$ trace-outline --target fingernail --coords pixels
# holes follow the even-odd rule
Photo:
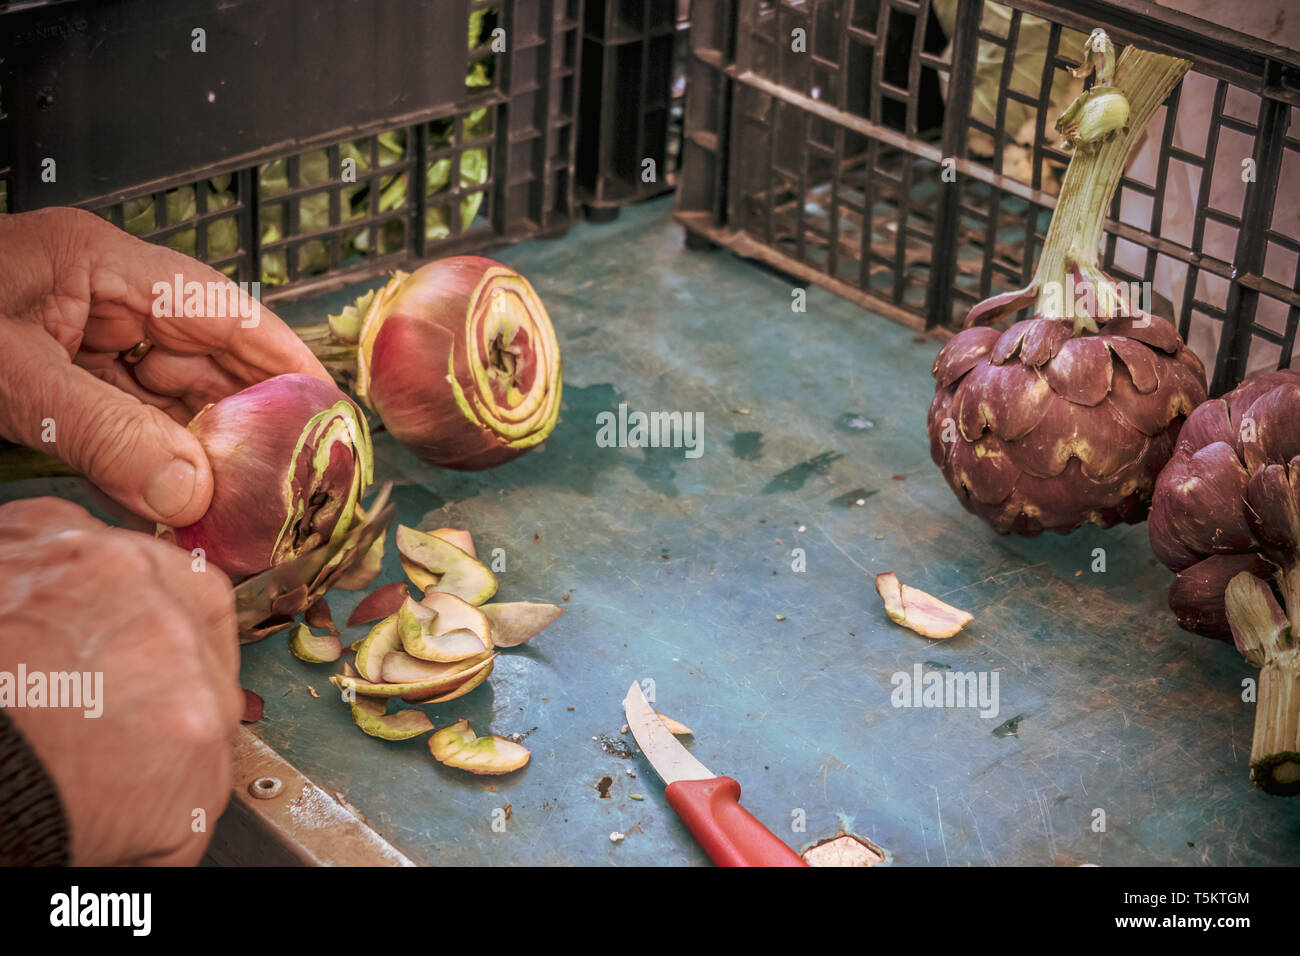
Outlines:
[[[146,489],[144,497],[147,504],[162,517],[168,518],[180,512],[189,505],[194,493],[196,478],[196,471],[193,465],[184,459],[173,459],[167,467],[153,477]]]

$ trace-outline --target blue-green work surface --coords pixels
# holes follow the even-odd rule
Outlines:
[[[388,840],[419,864],[697,865],[708,861],[664,801],[663,787],[641,755],[627,755],[621,700],[631,682],[653,680],[658,709],[695,730],[686,745],[710,768],[738,779],[747,808],[799,851],[846,828],[882,846],[893,865],[1300,864],[1300,803],[1257,792],[1246,770],[1255,705],[1241,698],[1253,671],[1232,647],[1181,632],[1165,604],[1170,575],[1151,555],[1145,525],[1026,539],[998,536],[962,509],[930,460],[924,428],[936,343],[812,287],[800,313],[792,282],[725,253],[686,251],[666,199],[627,209],[614,224],[578,226],[560,240],[528,242],[493,254],[529,277],[548,306],[563,350],[565,381],[562,419],[546,446],[494,471],[466,475],[425,467],[384,433],[376,438],[377,480],[394,480],[401,523],[471,528],[481,556],[505,555],[499,599],[554,601],[567,612],[529,645],[503,652],[488,683],[463,699],[427,708],[438,727],[465,715],[479,733],[523,734],[533,760],[516,774],[481,778],[436,764],[424,738],[391,744],[360,733],[327,677],[342,665],[308,665],[291,656],[284,632],[243,650],[243,683],[267,702],[255,732],[325,789],[343,796]],[[623,403],[631,410],[703,412],[703,454],[689,459],[682,448],[600,447],[596,416]],[[888,621],[873,587],[875,573],[887,571],[974,614],[974,623],[948,641],[929,641]],[[896,675],[956,671],[998,676],[996,716],[968,707],[896,707]],[[318,321],[367,286],[278,308],[290,322]],[[362,593],[333,592],[330,603],[341,624]],[[390,541],[381,582],[403,579]]]

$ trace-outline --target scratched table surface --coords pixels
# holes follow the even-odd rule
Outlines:
[[[883,847],[892,865],[1250,865],[1300,863],[1300,801],[1266,797],[1247,778],[1254,705],[1242,700],[1242,682],[1255,673],[1230,646],[1180,632],[1165,604],[1170,574],[1153,559],[1144,525],[1029,539],[1000,537],[963,511],[929,459],[923,421],[933,386],[928,370],[939,344],[811,287],[804,314],[792,311],[792,282],[722,252],[688,252],[665,199],[625,210],[616,223],[575,227],[561,240],[527,242],[493,254],[529,277],[549,307],[565,358],[562,420],[544,448],[488,473],[462,474],[425,467],[385,434],[376,439],[377,480],[393,480],[401,523],[472,528],[480,555],[504,555],[499,599],[554,601],[567,612],[531,644],[502,652],[489,683],[465,698],[428,709],[438,727],[465,715],[479,733],[524,734],[533,759],[521,773],[481,778],[435,764],[424,739],[392,744],[361,734],[327,679],[340,665],[308,665],[291,656],[283,632],[243,650],[243,682],[267,701],[256,733],[327,790],[342,795],[387,839],[418,863],[436,865],[682,865],[708,862],[664,800],[663,787],[641,755],[626,753],[621,700],[632,681],[653,680],[658,709],[694,729],[686,745],[710,768],[740,781],[748,809],[798,850],[847,829]],[[703,413],[703,453],[692,459],[680,448],[599,447],[597,413],[627,409]],[[874,574],[885,570],[976,615],[955,639],[931,642],[888,621],[873,587]],[[897,707],[898,673],[997,675],[996,715],[967,707]],[[370,284],[277,309],[290,322],[317,321]],[[9,486],[5,497],[54,490],[83,500],[74,481]],[[333,615],[342,623],[361,593],[334,592]],[[390,541],[381,582],[402,579]],[[504,831],[492,824],[510,804]]]

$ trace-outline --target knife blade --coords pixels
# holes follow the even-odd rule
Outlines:
[[[733,778],[715,775],[679,743],[664,725],[645,697],[639,684],[633,682],[623,702],[628,726],[641,750],[655,771],[667,784],[665,794],[669,803],[712,861],[719,866],[745,867],[758,866],[807,866],[797,854],[740,805],[740,786]]]

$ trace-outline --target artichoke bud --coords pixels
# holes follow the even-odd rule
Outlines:
[[[1081,94],[1057,120],[1056,127],[1065,137],[1064,147],[1069,148],[1081,144],[1091,144],[1110,137],[1118,130],[1126,126],[1130,113],[1130,105],[1126,96],[1116,88],[1107,86],[1094,88]]]
[[[501,264],[479,256],[457,256],[428,263],[412,273],[397,272],[364,313],[358,344],[356,394],[381,417],[389,433],[429,464],[463,470],[475,470],[497,466],[542,443],[558,421],[562,386],[559,345],[545,307],[525,277]]]

